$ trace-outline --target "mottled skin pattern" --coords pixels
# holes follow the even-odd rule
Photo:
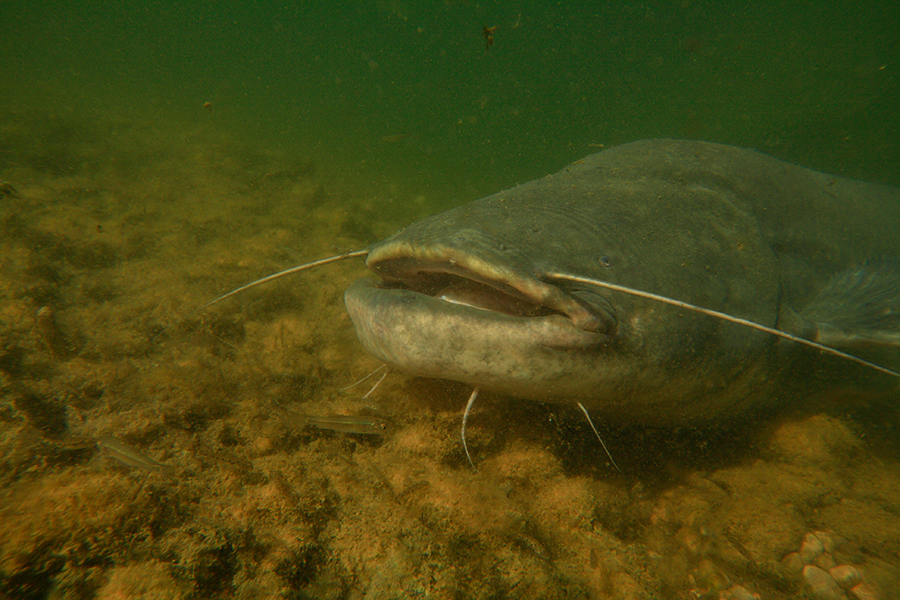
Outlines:
[[[566,272],[642,289],[775,327],[790,328],[803,321],[793,317],[835,276],[875,258],[900,256],[900,189],[825,175],[748,150],[695,141],[651,140],[628,144],[588,156],[556,173],[422,220],[370,248],[367,264],[383,281],[356,281],[344,294],[347,307],[363,345],[378,358],[410,374],[461,381],[511,396],[557,402],[581,401],[591,409],[643,424],[673,424],[731,417],[783,395],[783,381],[802,379],[812,353],[768,335],[657,303],[549,278],[547,273]],[[453,293],[463,276],[511,294],[524,303],[550,307],[539,315],[517,316],[451,303],[400,286],[436,293],[443,285]],[[437,281],[439,272],[459,276]]]

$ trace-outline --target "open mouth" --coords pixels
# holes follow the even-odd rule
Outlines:
[[[474,273],[458,266],[438,263],[426,263],[409,259],[402,259],[387,265],[379,265],[376,271],[382,278],[381,288],[390,289],[404,289],[454,304],[519,317],[533,317],[546,316],[557,312],[549,308],[537,303],[513,287],[499,281],[484,281]]]
[[[616,318],[604,307],[593,306],[576,296],[567,293],[558,287],[541,281],[533,276],[526,276],[467,257],[444,261],[419,259],[414,257],[402,256],[376,262],[368,266],[381,277],[380,288],[410,291],[452,304],[514,317],[537,318],[559,315],[570,321],[576,328],[589,333],[612,335],[616,329]]]

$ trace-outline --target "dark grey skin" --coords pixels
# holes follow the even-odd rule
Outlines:
[[[382,361],[413,375],[454,380],[515,397],[555,402],[581,402],[592,411],[648,426],[696,423],[732,417],[783,397],[786,387],[794,389],[817,352],[751,329],[656,302],[553,278],[551,273],[569,273],[641,289],[839,346],[898,346],[898,318],[882,318],[887,310],[900,315],[900,288],[897,273],[866,260],[900,257],[900,189],[820,174],[749,150],[696,141],[650,140],[620,146],[584,158],[556,173],[422,220],[370,248],[366,265],[382,279],[356,281],[345,293],[346,306],[363,346]],[[896,390],[896,381],[879,374],[863,373]],[[874,308],[866,299],[878,295]]]

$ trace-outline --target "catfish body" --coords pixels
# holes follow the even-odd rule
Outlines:
[[[553,280],[551,273],[568,273],[641,289],[840,346],[844,343],[896,348],[900,339],[900,279],[889,258],[900,256],[900,189],[839,178],[786,163],[753,151],[703,142],[649,139],[593,154],[556,173],[419,221],[369,249],[367,265],[381,279],[357,281],[344,294],[348,310],[362,344],[381,360],[411,374],[460,381],[511,396],[547,401],[584,403],[590,409],[645,424],[698,422],[738,415],[772,400],[810,374],[811,353],[758,331],[589,285]]]

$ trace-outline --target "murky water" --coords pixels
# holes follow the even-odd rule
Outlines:
[[[186,319],[192,310],[227,290],[282,268],[364,246],[429,213],[540,176],[603,146],[652,136],[693,137],[748,146],[821,170],[897,184],[900,85],[893,57],[900,31],[889,4],[792,6],[650,5],[557,7],[456,3],[422,7],[387,1],[366,8],[241,10],[155,3],[106,11],[69,7],[44,14],[38,6],[7,3],[0,128],[0,595],[12,598],[215,597],[372,598],[741,598],[739,587],[762,598],[816,597],[801,573],[804,561],[823,569],[850,564],[877,598],[888,599],[900,585],[900,469],[897,409],[842,390],[821,409],[790,407],[706,431],[648,431],[602,423],[600,430],[623,472],[615,472],[578,411],[484,395],[468,422],[469,445],[479,471],[470,470],[458,437],[468,388],[390,373],[367,399],[370,382],[340,391],[379,366],[357,343],[341,299],[344,288],[365,271],[361,261],[334,264],[255,290]],[[389,420],[385,435],[352,435],[304,425],[291,415],[343,414],[364,406]],[[498,27],[488,49],[482,27]]]

